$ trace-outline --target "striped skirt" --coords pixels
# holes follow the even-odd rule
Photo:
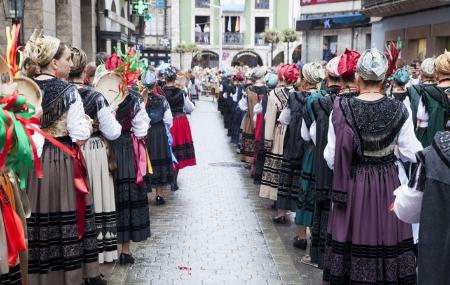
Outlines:
[[[31,215],[27,220],[27,227],[29,252],[29,285],[65,284],[80,284],[84,278],[91,278],[99,276],[97,237],[92,197],[92,193],[88,194],[85,215],[85,231],[82,239],[78,238],[76,195],[73,179],[73,159],[55,146],[46,141],[41,158],[42,169],[44,174],[43,179],[38,179],[35,172],[31,172],[28,180],[27,193],[30,201]],[[61,141],[68,146],[72,144],[70,138],[62,138]]]

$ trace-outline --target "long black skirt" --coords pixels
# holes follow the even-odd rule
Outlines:
[[[135,159],[131,134],[124,134],[111,143],[112,150],[116,159],[117,165],[117,169],[115,173],[115,190],[117,218],[117,237],[118,243],[125,243],[130,241],[137,242],[146,240],[150,235],[150,222],[148,200],[147,196],[149,185],[146,183],[139,185],[135,184],[136,176],[135,166],[134,163]]]
[[[173,181],[173,176],[174,176],[172,159],[169,146],[167,132],[167,131],[163,121],[156,124],[153,124],[149,130],[147,141],[147,147],[149,154],[150,159],[152,166],[153,174],[150,175],[151,181],[152,186],[163,186],[170,185]]]

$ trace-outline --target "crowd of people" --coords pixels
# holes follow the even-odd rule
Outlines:
[[[237,147],[241,160],[245,162],[255,183],[260,185],[259,196],[272,201],[276,214],[272,221],[277,224],[289,223],[288,212],[295,212],[295,224],[299,227],[292,246],[309,253],[302,258],[302,262],[323,269],[323,284],[450,284],[448,249],[450,245],[450,190],[450,52],[446,51],[436,58],[428,58],[423,61],[419,70],[401,65],[398,51],[389,46],[384,53],[374,48],[361,53],[347,49],[344,53],[325,62],[312,62],[304,64],[283,64],[277,67],[234,67],[222,73],[218,104],[231,144]],[[306,237],[309,228],[311,240]]]
[[[70,47],[56,38],[35,31],[22,51],[17,50],[17,37],[12,39],[7,58],[0,57],[2,120],[1,144],[0,227],[0,284],[45,284],[106,284],[99,265],[105,262],[117,262],[122,265],[133,264],[135,260],[130,249],[130,242],[142,242],[150,237],[150,225],[148,193],[155,189],[155,205],[166,204],[164,197],[165,190],[178,191],[177,179],[180,169],[197,164],[189,122],[185,114],[195,110],[187,92],[187,75],[166,64],[156,69],[140,59],[132,49],[125,51],[117,50],[110,55],[99,53],[96,62],[88,62],[85,52],[78,47]]]
[[[78,47],[70,47],[56,38],[35,31],[22,51],[17,45],[19,26],[13,26],[5,58],[0,56],[0,170],[0,284],[107,284],[100,271],[100,263],[115,262],[124,265],[135,263],[129,242],[142,242],[150,237],[149,192],[155,191],[155,205],[165,205],[164,193],[180,189],[177,180],[180,169],[196,165],[195,151],[187,114],[193,112],[199,95],[214,96],[229,136],[259,189],[260,196],[271,201],[276,212],[272,222],[279,224],[289,223],[288,213],[295,212],[295,223],[298,227],[292,246],[301,250],[310,250],[301,262],[323,269],[323,284],[450,284],[448,249],[449,245],[450,223],[450,51],[423,61],[418,72],[398,63],[397,56],[374,49],[360,52],[349,50],[325,63],[286,64],[276,67],[235,67],[222,70],[196,67],[186,72],[178,70],[169,64],[152,67],[132,49],[98,54],[95,62],[88,62],[85,52]]]

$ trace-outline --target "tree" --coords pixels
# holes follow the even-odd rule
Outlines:
[[[287,62],[289,65],[290,61],[289,49],[291,41],[292,42],[295,42],[297,39],[297,34],[295,30],[290,28],[285,28],[281,33],[280,38],[281,36],[281,41],[287,43],[287,54],[288,60]]]
[[[271,44],[271,63],[272,65],[273,58],[273,54],[274,44],[278,43],[280,40],[280,34],[278,30],[274,29],[270,29],[261,34],[261,35],[265,40],[267,42]]]
[[[194,53],[199,51],[200,50],[198,46],[196,44],[192,43],[188,43],[182,42],[175,47],[174,52],[179,53],[180,55],[180,69],[183,69],[183,61],[182,61],[184,52],[185,53],[190,52],[192,57]]]

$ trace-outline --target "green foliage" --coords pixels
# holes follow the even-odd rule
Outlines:
[[[270,30],[266,30],[263,34],[262,32],[261,35],[266,41],[266,42],[271,43],[277,43],[281,40],[281,36],[279,31],[275,29],[268,29]]]
[[[280,36],[280,40],[283,42],[288,42],[286,43],[295,42],[297,39],[297,34],[295,30],[290,28],[287,28],[282,31],[281,30]]]

